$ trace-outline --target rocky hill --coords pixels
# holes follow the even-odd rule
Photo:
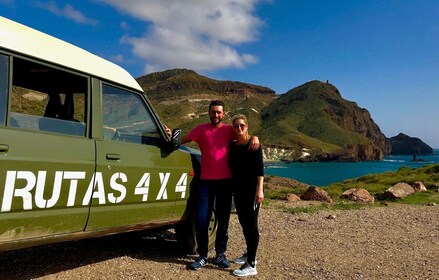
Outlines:
[[[359,107],[356,103],[343,99],[336,87],[330,84],[317,81],[312,81],[293,89],[282,95],[263,110],[261,116],[263,124],[261,134],[268,143],[284,146],[295,144],[305,150],[307,156],[299,160],[348,160],[352,161],[363,160],[377,160],[390,153],[390,145],[388,140],[371,117],[367,110]]]
[[[219,99],[224,101],[226,105],[225,109],[230,118],[237,113],[247,114],[254,130],[258,130],[260,126],[260,118],[259,113],[262,109],[270,104],[276,97],[275,91],[269,88],[240,82],[230,81],[219,81],[202,76],[191,70],[183,69],[174,69],[161,72],[153,73],[136,79],[145,91],[164,122],[171,127],[180,127],[186,132],[194,126],[209,120],[206,118],[209,102],[215,99]]]
[[[400,155],[430,155],[434,153],[433,148],[426,144],[418,138],[411,137],[402,133],[401,133],[396,136],[390,138],[391,148],[391,154]]]
[[[174,69],[161,72],[152,73],[138,78],[137,80],[143,89],[153,98],[159,100],[181,100],[189,97],[199,99],[199,94],[201,93],[205,96],[212,95],[214,96],[219,95],[224,96],[239,95],[244,96],[257,94],[274,96],[275,92],[273,90],[266,87],[239,82],[229,81],[220,81],[212,79],[199,75],[195,71],[186,69]]]
[[[137,79],[165,123],[171,127],[181,127],[185,133],[196,125],[208,121],[207,114],[208,105],[213,98],[223,100],[226,104],[225,110],[229,117],[237,113],[242,113],[248,116],[251,128],[250,132],[259,136],[264,147],[265,160],[306,161],[350,161],[377,160],[390,153],[391,146],[389,141],[381,131],[366,109],[359,107],[356,103],[343,99],[337,88],[328,82],[312,81],[295,88],[281,95],[276,95],[274,91],[267,87],[232,81],[219,81],[202,76],[191,70],[183,69],[175,69],[150,74]]]

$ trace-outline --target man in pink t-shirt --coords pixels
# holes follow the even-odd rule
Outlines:
[[[228,226],[230,218],[232,195],[231,173],[228,163],[228,155],[230,144],[234,135],[232,126],[221,122],[225,116],[224,105],[223,101],[215,100],[210,103],[209,108],[209,112],[210,123],[202,124],[191,130],[188,134],[183,136],[181,142],[183,144],[193,141],[197,143],[201,151],[201,170],[199,191],[197,195],[197,204],[196,227],[197,251],[199,255],[195,262],[189,265],[189,269],[198,270],[207,264],[208,250],[208,228],[214,203],[215,203],[217,221],[218,225],[215,244],[216,256],[214,261],[220,268],[228,268],[230,264],[225,255],[228,238]],[[258,148],[259,144],[258,137],[252,138],[253,148]]]

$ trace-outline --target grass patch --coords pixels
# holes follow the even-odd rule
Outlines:
[[[370,174],[354,179],[332,184],[325,188],[325,189],[331,197],[338,197],[346,190],[353,188],[363,188],[369,191],[372,195],[376,196],[383,193],[392,186],[397,183],[404,182],[413,186],[415,182],[420,181],[425,185],[428,190],[432,190],[426,194],[419,196],[425,199],[429,196],[434,198],[435,196],[434,192],[439,188],[438,184],[439,182],[439,164],[432,164],[434,165],[429,165],[419,168],[410,168],[405,166],[394,172],[387,172],[380,174]]]
[[[420,205],[425,204],[434,203],[439,205],[439,193],[435,191],[425,191],[427,192],[417,193],[415,194],[399,200],[397,202],[414,205]]]

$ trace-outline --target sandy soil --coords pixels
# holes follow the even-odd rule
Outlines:
[[[261,209],[260,220],[261,241],[258,253],[258,276],[248,278],[267,279],[439,279],[439,206],[413,206],[393,205],[356,210],[321,212],[314,214],[289,214],[272,205]],[[178,254],[172,230],[151,232],[146,235],[123,235],[44,246],[10,252],[0,253],[0,279],[221,279],[237,278],[230,273],[239,266],[233,263],[230,269],[220,269],[211,264],[199,271],[186,270],[186,265],[192,261],[195,256]],[[238,257],[244,250],[244,243],[236,214],[232,214],[228,254],[229,258]]]

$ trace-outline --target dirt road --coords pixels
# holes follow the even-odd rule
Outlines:
[[[421,206],[391,205],[386,207],[376,207],[357,210],[322,212],[314,214],[289,214],[277,208],[268,207],[261,209],[260,222],[261,240],[258,255],[258,272],[257,279],[439,279],[439,206]],[[195,257],[178,253],[172,231],[161,231],[141,236],[122,235],[44,246],[11,252],[0,253],[0,279],[229,279],[236,278],[230,273],[239,266],[234,264],[231,269],[223,270],[211,265],[199,271],[188,271],[185,266]],[[244,245],[236,215],[232,213],[228,254],[229,258],[234,258],[244,251]]]

